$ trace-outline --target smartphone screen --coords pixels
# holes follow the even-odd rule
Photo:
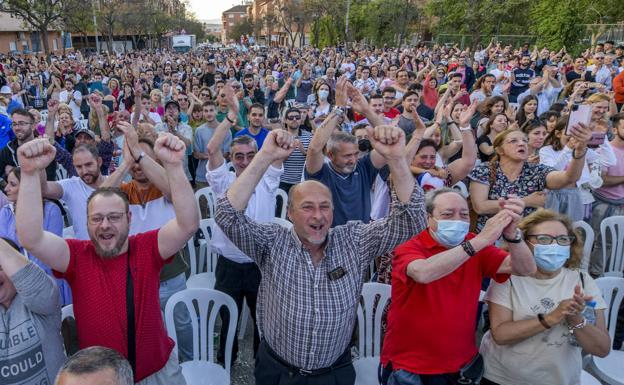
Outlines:
[[[570,128],[577,124],[581,123],[587,126],[589,126],[591,120],[592,112],[592,107],[589,105],[576,105],[576,104],[572,106],[572,110],[569,116],[568,121],[566,128],[566,135],[570,136]]]
[[[588,147],[597,147],[603,144],[605,139],[606,134],[601,132],[593,132],[590,140],[587,144]]]

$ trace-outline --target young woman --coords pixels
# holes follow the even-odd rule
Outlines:
[[[499,113],[494,115],[493,115],[484,127],[483,133],[477,140],[479,158],[483,163],[488,161],[495,155],[493,144],[494,138],[500,133],[507,129],[509,125],[509,121],[507,115],[503,113]]]
[[[123,89],[120,93],[118,97],[118,103],[120,107],[120,110],[124,110],[127,111],[132,112],[135,103],[134,96],[134,91],[131,83],[123,83]]]
[[[484,102],[480,104],[478,110],[481,117],[480,118],[477,125],[477,137],[483,135],[484,128],[492,116],[499,114],[505,113],[508,108],[508,103],[506,99],[500,96],[494,96],[487,98]]]
[[[541,120],[536,120],[528,122],[521,128],[523,132],[527,135],[528,141],[529,155],[528,159],[527,159],[529,163],[540,163],[539,150],[543,147],[547,134],[548,136],[547,130],[545,126]]]
[[[538,101],[536,97],[532,95],[530,95],[524,98],[516,114],[516,121],[519,127],[521,127],[528,121],[537,120],[537,116],[536,112],[538,107]]]
[[[582,241],[573,229],[571,220],[563,215],[549,210],[539,210],[524,219],[518,226],[535,257],[537,272],[531,277],[513,276],[503,283],[492,282],[485,297],[488,304],[491,329],[483,337],[480,350],[485,362],[485,373],[481,384],[488,385],[548,384],[573,385],[580,384],[582,365],[582,352],[602,357],[609,355],[611,341],[606,327],[605,310],[606,306],[599,289],[590,275],[578,270],[582,256]],[[582,315],[588,301],[594,301],[595,323],[588,322]]]

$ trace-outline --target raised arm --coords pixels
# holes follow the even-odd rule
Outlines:
[[[271,131],[265,140],[261,149],[254,157],[252,161],[242,174],[237,178],[227,191],[227,197],[231,205],[237,212],[245,209],[249,200],[261,178],[262,178],[269,166],[282,161],[288,157],[296,147],[296,143],[291,134],[284,130],[279,129]]]
[[[160,254],[163,259],[168,258],[178,252],[195,233],[199,225],[199,215],[193,190],[186,177],[183,167],[183,159],[186,155],[186,148],[183,141],[174,135],[167,133],[160,136],[155,143],[154,150],[164,166],[170,190],[171,197],[175,212],[175,217],[163,226],[158,233],[158,245]]]
[[[48,110],[48,116],[46,122],[45,128],[45,132],[51,144],[55,141],[55,129],[54,125],[56,118],[57,110],[58,112],[59,101],[54,99],[50,99],[47,104]]]
[[[111,138],[110,131],[110,127],[107,118],[106,114],[104,111],[102,103],[102,98],[98,94],[94,93],[86,97],[91,108],[95,110],[98,118],[98,122],[100,131],[101,141],[109,142]]]
[[[548,174],[546,180],[546,185],[548,189],[559,189],[576,182],[580,177],[585,164],[585,159],[587,152],[587,142],[591,139],[592,133],[591,129],[583,124],[581,123],[572,127],[571,128],[571,136],[576,142],[576,144],[572,154],[572,159],[565,171],[555,171]]]
[[[278,90],[273,99],[274,103],[280,103],[283,101],[289,90],[292,85],[293,80],[292,76],[285,80],[285,81],[284,85]]]
[[[471,172],[475,165],[477,157],[477,148],[473,132],[470,125],[470,121],[476,110],[478,104],[475,99],[471,104],[460,116],[460,129],[463,145],[461,158],[449,164],[448,168],[452,178],[452,183],[453,185],[459,181],[462,180]]]
[[[16,208],[16,228],[19,240],[23,247],[53,269],[60,272],[65,272],[70,260],[69,247],[63,239],[52,233],[43,230],[43,201],[41,191],[40,174],[54,158],[56,149],[44,138],[31,140],[18,148],[18,158],[22,172]]]
[[[208,155],[208,170],[214,170],[223,165],[225,160],[222,151],[222,146],[227,136],[229,130],[237,118],[239,110],[239,103],[235,93],[230,84],[226,84],[221,91],[221,97],[226,99],[228,106],[228,112],[226,116],[218,126],[208,143],[206,148]]]
[[[143,89],[139,81],[136,81],[134,89],[134,110],[132,116],[132,120],[131,122],[134,127],[137,128],[140,120],[142,106],[141,101],[141,97],[143,93]]]

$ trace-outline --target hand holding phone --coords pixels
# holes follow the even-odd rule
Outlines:
[[[572,110],[569,116],[567,125],[565,133],[567,136],[571,136],[570,128],[580,123],[586,125],[584,126],[589,126],[591,121],[592,111],[591,105],[578,105],[576,104],[572,106]]]

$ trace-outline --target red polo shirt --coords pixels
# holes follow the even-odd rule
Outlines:
[[[79,344],[81,349],[92,346],[104,346],[115,350],[127,357],[126,275],[127,271],[127,253],[111,258],[103,258],[96,255],[92,241],[69,239],[67,243],[70,249],[70,262],[65,273],[54,272],[58,278],[66,278],[72,289]],[[129,237],[131,256],[130,262],[134,288],[136,347],[136,359],[137,369],[133,379],[137,382],[155,373],[164,367],[174,346],[173,340],[168,337],[163,322],[159,301],[160,271],[165,264],[171,260],[163,260],[158,250],[158,230],[155,230]]]
[[[493,246],[488,246],[466,261],[453,272],[429,284],[420,284],[407,276],[407,267],[413,260],[429,258],[448,249],[436,243],[427,229],[396,248],[392,266],[392,301],[388,315],[388,327],[383,346],[381,361],[385,368],[391,361],[394,370],[402,369],[415,374],[439,374],[456,372],[476,355],[475,333],[478,301],[482,279],[489,276],[499,282],[504,282],[510,275],[496,273],[508,253]],[[475,234],[468,234],[466,239],[473,239]]]

